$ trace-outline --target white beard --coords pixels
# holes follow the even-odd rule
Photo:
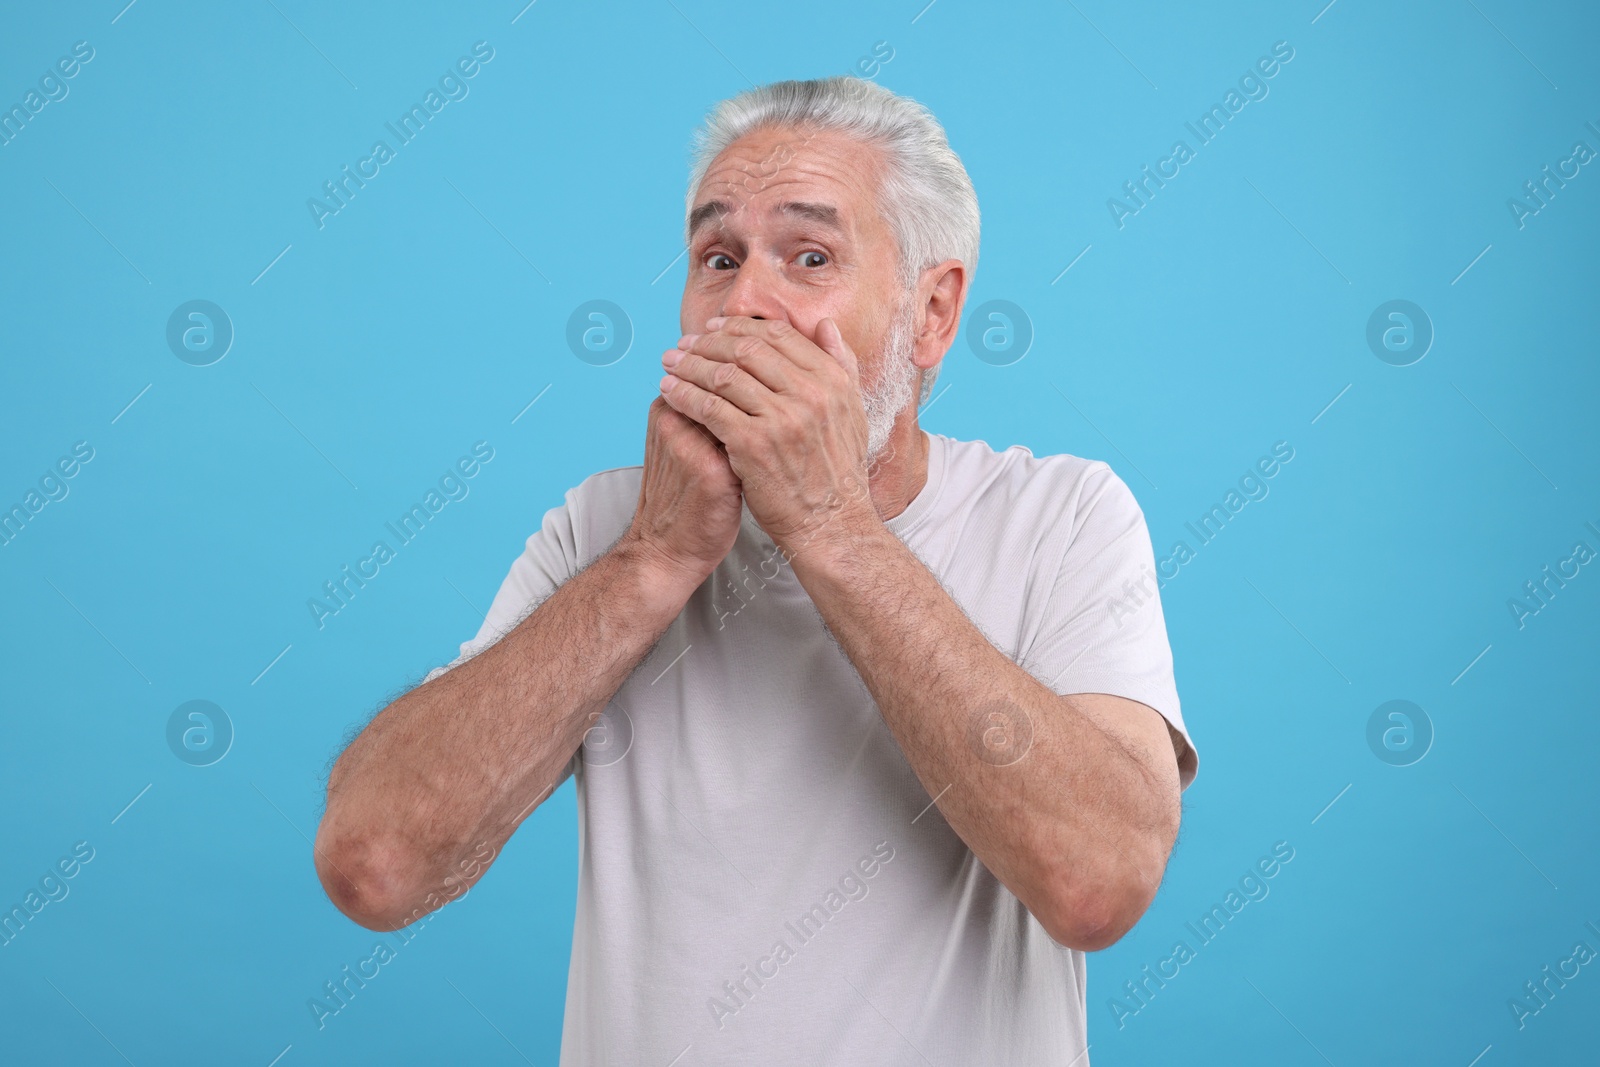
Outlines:
[[[892,323],[877,362],[877,376],[870,387],[862,386],[861,395],[869,429],[867,461],[869,468],[877,461],[889,441],[897,417],[913,398],[922,372],[912,361],[915,339],[913,335],[916,306],[909,297],[903,301]]]

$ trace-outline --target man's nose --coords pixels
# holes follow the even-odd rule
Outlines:
[[[770,267],[753,258],[739,267],[737,277],[727,291],[719,313],[725,316],[742,316],[760,319],[784,319],[784,313],[778,299],[779,280]]]

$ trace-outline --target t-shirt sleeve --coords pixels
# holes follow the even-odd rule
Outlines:
[[[426,684],[495,644],[579,570],[574,514],[578,489],[567,491],[564,503],[546,511],[539,530],[527,538],[524,549],[513,563],[475,637],[460,645],[459,654],[454,660],[429,672],[421,684]],[[578,755],[577,751],[564,767],[557,788],[573,773]]]
[[[1073,525],[1053,576],[1047,567],[1039,577],[1049,589],[1040,626],[1023,659],[1032,673],[1058,694],[1101,693],[1133,699],[1158,711],[1183,738],[1183,751],[1178,757],[1181,787],[1186,789],[1198,773],[1198,756],[1182,717],[1159,592],[1152,547],[1143,513],[1126,483],[1102,462],[1082,476],[1075,496],[1076,508],[1062,518]]]

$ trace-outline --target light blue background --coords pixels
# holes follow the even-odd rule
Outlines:
[[[0,1059],[80,1064],[556,1062],[577,874],[572,785],[531,816],[468,902],[444,909],[320,1032],[306,1002],[381,939],[338,915],[320,891],[309,856],[326,767],[347,731],[470,639],[522,541],[565,490],[595,470],[638,462],[661,351],[676,339],[686,142],[706,108],[755,81],[844,73],[883,40],[895,52],[877,79],[930,105],[971,172],[984,213],[983,253],[968,307],[1003,298],[1025,308],[1037,336],[1026,359],[997,368],[957,339],[923,425],[958,438],[1106,459],[1139,497],[1159,556],[1280,439],[1295,458],[1162,592],[1183,706],[1204,761],[1159,898],[1135,931],[1088,963],[1093,1063],[1592,1064],[1600,966],[1589,965],[1520,1031],[1506,1002],[1600,926],[1595,701],[1600,571],[1588,566],[1519,630],[1506,601],[1581,540],[1600,550],[1600,452],[1594,427],[1600,166],[1589,165],[1519,230],[1506,201],[1580,139],[1600,150],[1600,16],[1577,2],[1522,8],[1503,0],[1188,4],[830,3],[760,9],[730,2],[343,5],[102,1],[9,9],[0,21],[0,100],[9,108],[79,39],[96,55],[0,154],[0,500],[7,508],[80,439],[96,456],[0,555],[5,627],[0,904],[12,906],[80,839],[96,856],[0,954]],[[305,604],[480,439],[496,450],[470,489],[319,632]],[[469,87],[320,231],[305,204],[480,39],[496,51]],[[1270,887],[1120,1030],[1108,1002],[1280,840],[1296,850]],[[1107,205],[1279,40],[1295,58],[1121,230]],[[192,298],[225,307],[237,333],[228,356],[208,368],[179,362],[163,339],[169,313]],[[595,368],[567,350],[567,316],[590,298],[625,307],[637,334],[626,359]],[[221,704],[237,732],[226,758],[197,769],[167,749],[167,716],[191,698]],[[1424,307],[1437,334],[1424,360],[1394,368],[1366,347],[1367,316],[1396,297]],[[1391,698],[1421,705],[1437,735],[1420,763],[1390,767],[1367,748],[1367,717]]]

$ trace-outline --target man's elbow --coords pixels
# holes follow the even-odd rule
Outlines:
[[[1154,879],[1127,877],[1105,874],[1092,880],[1063,878],[1058,880],[1059,891],[1035,914],[1050,937],[1063,946],[1085,952],[1101,951],[1113,945],[1129,932],[1145,914],[1153,900],[1160,877],[1161,865],[1157,865]]]
[[[404,849],[393,842],[366,836],[328,833],[325,828],[319,831],[314,848],[314,863],[320,881],[331,902],[347,917],[366,928],[385,932],[398,929],[413,922],[428,910],[416,906],[408,873],[416,867]]]
[[[1140,899],[1133,899],[1124,891],[1107,889],[1079,895],[1049,908],[1039,919],[1047,934],[1060,945],[1083,952],[1096,952],[1108,948],[1129,932],[1142,916],[1148,904],[1139,893]]]

